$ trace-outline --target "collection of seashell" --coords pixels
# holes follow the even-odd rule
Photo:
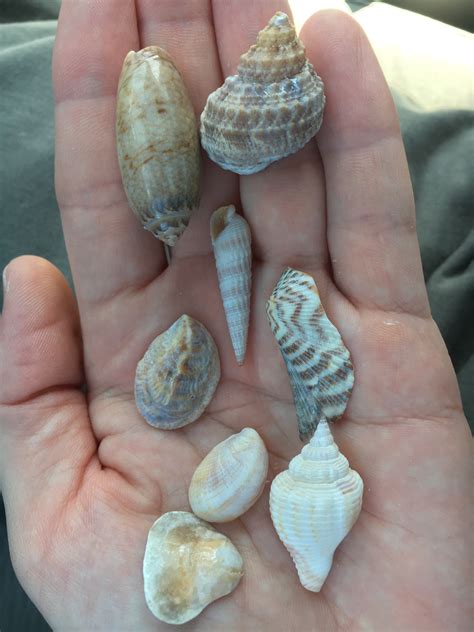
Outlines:
[[[266,305],[268,319],[288,371],[301,440],[311,440],[272,482],[270,494],[270,515],[278,535],[294,561],[302,585],[309,590],[319,592],[330,570],[335,549],[350,531],[361,510],[363,482],[336,447],[328,423],[344,414],[354,383],[352,361],[338,331],[326,316],[313,278],[289,267],[281,276]],[[249,510],[262,494],[268,474],[268,452],[256,430],[245,428],[214,447],[195,470],[187,493],[192,513],[172,510],[158,518],[149,531],[143,565],[145,600],[152,613],[163,622],[178,624],[188,622],[214,601],[234,591],[243,575],[243,560],[233,543],[209,524],[235,520]],[[119,81],[116,126],[117,150],[124,188],[132,209],[145,227],[168,246],[175,246],[200,198],[200,150],[195,114],[181,76],[167,52],[154,46],[127,54]],[[225,169],[241,174],[255,173],[302,148],[321,127],[325,99],[322,82],[309,61],[288,16],[278,11],[240,60],[236,75],[227,78],[222,86],[209,96],[200,121],[201,144],[211,159]],[[185,314],[152,341],[136,368],[135,397],[137,409],[150,426],[163,430],[174,430],[196,421],[208,406],[220,381],[220,363],[217,345],[203,324]],[[232,346],[239,366],[245,361],[249,323],[252,271],[251,234],[249,226],[232,204],[217,209],[211,217],[210,230],[220,291]]]

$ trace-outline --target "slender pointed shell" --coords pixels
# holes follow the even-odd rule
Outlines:
[[[135,382],[135,399],[138,410],[149,424],[160,429],[176,429],[188,424],[199,418],[211,400],[220,378],[220,363],[216,344],[207,329],[198,321],[184,314],[173,325],[154,340],[137,366]]]
[[[251,239],[250,229],[245,219],[236,213],[233,204],[216,209],[211,218],[211,236],[215,258],[221,296],[234,352],[239,365],[243,364],[246,350],[249,321],[252,266]]]
[[[189,490],[189,500],[192,510],[197,516],[212,522],[225,522],[233,520],[245,513],[256,501],[263,490],[268,470],[268,453],[262,440],[256,431],[251,428],[245,428],[239,433],[231,436],[213,448],[197,468],[192,478]]]
[[[324,417],[332,421],[342,416],[346,408],[354,383],[353,368],[349,353],[337,329],[328,318],[321,303],[316,285],[312,277],[302,272],[287,267],[283,273],[267,303],[267,316],[287,368],[294,398],[300,437],[303,440],[314,433],[320,418]]]
[[[131,50],[125,58],[118,86],[116,124],[117,151],[124,188],[131,208],[141,221],[144,227],[169,246],[173,246],[188,224],[192,209],[198,205],[200,196],[200,154],[196,120],[191,101],[180,74],[168,53],[156,46],[151,46],[137,52]]]
[[[337,547],[347,535],[358,518],[361,509],[363,490],[363,482],[358,473],[350,468],[347,459],[340,453],[325,419],[319,423],[313,438],[304,446],[301,453],[290,461],[289,468],[277,476],[271,485],[270,500],[270,510],[273,523],[279,537],[289,552],[295,564],[302,585],[310,591],[319,592],[331,568],[334,554]]]
[[[154,523],[149,532],[143,564],[144,588],[146,603],[153,614],[161,621],[173,624],[182,624],[198,616],[209,604],[233,591],[238,584],[243,574],[243,561],[236,548],[228,538],[191,513],[179,511],[172,511],[163,515]]]
[[[305,49],[287,15],[278,11],[258,35],[256,43],[241,58],[236,75],[227,78],[222,86],[209,96],[201,118],[201,143],[211,159],[222,167],[240,174],[251,174],[265,169],[269,164],[301,149],[317,132],[321,126],[325,100],[322,81],[305,55]]]

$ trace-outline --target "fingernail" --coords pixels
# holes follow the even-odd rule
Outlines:
[[[3,291],[5,295],[9,290],[9,281],[7,277],[7,273],[8,265],[4,268],[2,275],[3,287]]]

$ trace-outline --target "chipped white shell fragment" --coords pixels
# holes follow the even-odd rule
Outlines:
[[[200,195],[200,154],[197,125],[191,101],[181,76],[169,54],[158,46],[151,46],[137,52],[130,51],[125,59],[119,82],[117,98],[116,133],[117,150],[123,185],[131,208],[141,221],[144,227],[169,246],[174,245],[188,224],[192,209],[198,206]]]
[[[331,568],[335,549],[347,535],[358,518],[361,509],[363,490],[363,482],[358,473],[350,468],[347,459],[340,453],[325,419],[318,424],[315,434],[308,444],[304,446],[300,454],[291,460],[288,469],[277,476],[272,483],[270,495],[270,510],[273,523],[279,537],[289,552],[294,562],[302,585],[310,591],[319,592]]]
[[[214,252],[221,296],[236,360],[239,365],[243,364],[246,350],[249,321],[252,270],[251,235],[249,225],[244,218],[236,213],[233,204],[216,209],[211,218],[211,236]]]
[[[183,315],[164,332],[154,339],[137,366],[135,381],[135,399],[138,410],[149,424],[160,429],[176,429],[195,421],[200,417],[211,400],[216,389],[220,378],[220,361],[216,345],[211,335],[201,323],[187,315]]]
[[[198,616],[207,605],[233,591],[238,584],[243,574],[243,561],[237,549],[227,537],[219,533],[208,524],[189,512],[173,511],[164,514],[154,523],[149,532],[144,556],[143,569],[145,598],[149,609],[161,621],[173,624],[182,624]]]
[[[201,118],[201,143],[211,159],[223,168],[241,174],[251,174],[265,169],[269,164],[301,149],[317,132],[321,126],[325,100],[323,83],[306,57],[304,47],[287,15],[278,11],[258,35],[256,43],[241,57],[236,75],[227,77],[223,85],[209,96]]]
[[[189,502],[194,513],[203,519],[213,522],[223,522],[230,521],[244,514],[256,501],[263,490],[267,475],[268,467],[268,454],[264,444],[258,433],[253,428],[244,428],[240,433],[232,435],[212,449],[197,468],[192,478],[189,490]]]
[[[354,383],[354,373],[350,355],[337,329],[328,318],[322,305],[314,279],[309,275],[288,267],[283,273],[267,303],[267,316],[287,368],[294,398],[300,436],[302,440],[312,435],[320,418],[324,417],[332,421],[342,416],[346,408]]]

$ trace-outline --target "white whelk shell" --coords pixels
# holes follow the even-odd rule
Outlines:
[[[207,329],[198,321],[184,314],[164,332],[154,339],[137,366],[135,382],[135,399],[138,410],[149,424],[160,429],[176,429],[188,424],[199,418],[211,400],[220,379],[220,363],[216,344]]]
[[[353,367],[348,350],[344,344],[338,330],[328,318],[322,305],[314,279],[309,275],[288,267],[283,273],[267,303],[267,316],[287,368],[293,393],[300,435],[302,440],[311,435],[322,417],[332,421],[342,416],[346,408],[354,383]]]
[[[196,617],[209,604],[233,591],[238,584],[243,574],[243,561],[237,549],[227,537],[219,533],[208,524],[189,512],[173,511],[163,515],[154,523],[149,532],[143,564],[144,588],[146,603],[153,614],[161,621],[173,624],[182,624]]]
[[[211,218],[211,236],[217,268],[220,290],[229,331],[236,359],[238,364],[243,364],[246,350],[249,321],[252,267],[251,238],[250,229],[245,219],[236,213],[233,204],[216,209]]]
[[[288,469],[277,476],[272,483],[270,495],[270,510],[273,523],[279,537],[289,552],[295,564],[302,585],[310,591],[319,592],[331,568],[334,554],[337,547],[347,535],[358,518],[361,509],[363,490],[363,482],[358,473],[350,468],[347,460],[340,452],[334,441],[326,420],[322,419],[319,424],[313,437],[300,454],[291,460]]]
[[[278,11],[258,35],[256,43],[241,57],[236,75],[227,77],[224,84],[209,96],[201,118],[201,143],[211,159],[222,167],[240,174],[251,174],[265,169],[269,164],[301,149],[317,132],[321,126],[325,100],[322,81],[305,55],[305,49],[287,15]]]
[[[189,490],[189,502],[194,513],[203,519],[213,522],[224,522],[233,520],[247,511],[256,501],[263,490],[268,470],[268,453],[262,440],[256,431],[251,428],[245,428],[239,433],[231,436],[213,448],[197,468],[192,478]]]

